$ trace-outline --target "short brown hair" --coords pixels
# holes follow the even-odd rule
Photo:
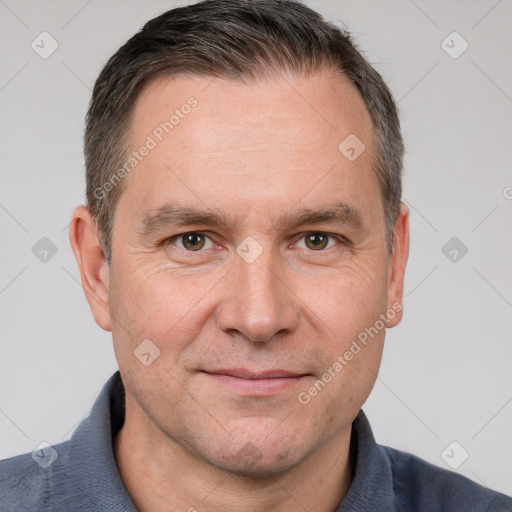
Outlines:
[[[372,166],[380,180],[383,201],[388,249],[392,250],[392,236],[401,201],[402,164],[404,149],[396,104],[382,77],[365,59],[357,49],[349,33],[324,20],[319,14],[295,0],[206,0],[195,4],[170,10],[149,21],[110,58],[96,81],[87,115],[84,143],[87,189],[87,206],[96,220],[98,234],[108,261],[110,261],[113,217],[125,180],[114,181],[129,151],[129,123],[137,97],[150,80],[177,75],[224,78],[245,82],[285,71],[308,75],[327,67],[348,78],[360,93],[372,120],[374,149]]]

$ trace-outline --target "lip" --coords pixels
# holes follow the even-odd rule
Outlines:
[[[267,370],[260,372],[256,372],[243,368],[234,368],[232,369],[217,369],[205,372],[211,374],[223,375],[252,380],[270,379],[279,378],[288,378],[299,377],[304,375],[280,369]]]
[[[219,369],[203,372],[209,377],[222,385],[245,395],[263,396],[275,394],[296,385],[300,380],[307,376],[306,374],[300,374],[280,369],[267,370],[262,372],[256,372],[243,368],[237,368],[233,369]]]

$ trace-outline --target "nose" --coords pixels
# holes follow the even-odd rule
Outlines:
[[[225,298],[219,306],[217,317],[218,328],[229,334],[240,334],[252,342],[264,342],[272,340],[279,335],[290,334],[296,330],[299,320],[300,300],[293,294],[291,283],[287,282],[286,275],[271,260],[271,256],[266,257],[264,253],[255,261],[250,264],[240,258],[235,263],[235,268],[226,276],[225,289]]]

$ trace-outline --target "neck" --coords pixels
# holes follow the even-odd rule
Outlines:
[[[137,509],[141,512],[172,511],[181,510],[191,512],[237,512],[242,509],[254,512],[290,512],[300,510],[314,510],[318,512],[334,512],[346,493],[351,481],[350,439],[351,425],[287,472],[262,478],[255,478],[235,474],[216,467],[196,455],[181,443],[165,435],[149,419],[127,393],[126,398],[126,420],[124,426],[115,438],[114,447],[117,462],[123,482]]]

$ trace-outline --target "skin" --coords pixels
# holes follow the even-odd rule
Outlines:
[[[284,74],[248,85],[220,79],[183,77],[153,81],[143,90],[136,103],[132,123],[132,149],[139,148],[156,127],[193,95],[199,103],[130,173],[115,211],[111,267],[107,265],[96,234],[95,222],[85,207],[78,207],[73,214],[69,237],[80,269],[83,286],[96,322],[112,333],[115,351],[126,390],[126,422],[115,440],[115,451],[122,478],[137,508],[143,512],[179,510],[275,512],[305,510],[333,512],[350,486],[352,468],[349,452],[351,424],[374,385],[381,358],[385,334],[384,328],[305,405],[298,400],[350,347],[353,339],[401,301],[409,243],[408,209],[402,204],[395,226],[392,255],[386,249],[383,203],[377,177],[370,165],[372,150],[372,122],[355,87],[326,69],[306,78]],[[257,372],[279,368],[303,375],[284,390],[256,397],[225,385],[204,372],[222,368],[245,368]],[[162,223],[157,230],[142,235],[144,216],[168,201],[227,216],[228,224],[175,226]],[[320,210],[339,201],[360,211],[361,225],[333,225],[325,222],[280,226],[278,217],[305,209]],[[367,148],[355,161],[349,161],[337,147],[350,134],[356,134]],[[133,354],[138,344],[149,337],[161,353],[148,367]],[[181,237],[164,244],[163,240],[191,231],[206,234],[204,248],[192,252]],[[255,239],[263,252],[250,264],[235,250],[248,237]],[[326,249],[305,244],[307,232],[331,233]],[[386,329],[401,321],[401,310],[385,320]]]

